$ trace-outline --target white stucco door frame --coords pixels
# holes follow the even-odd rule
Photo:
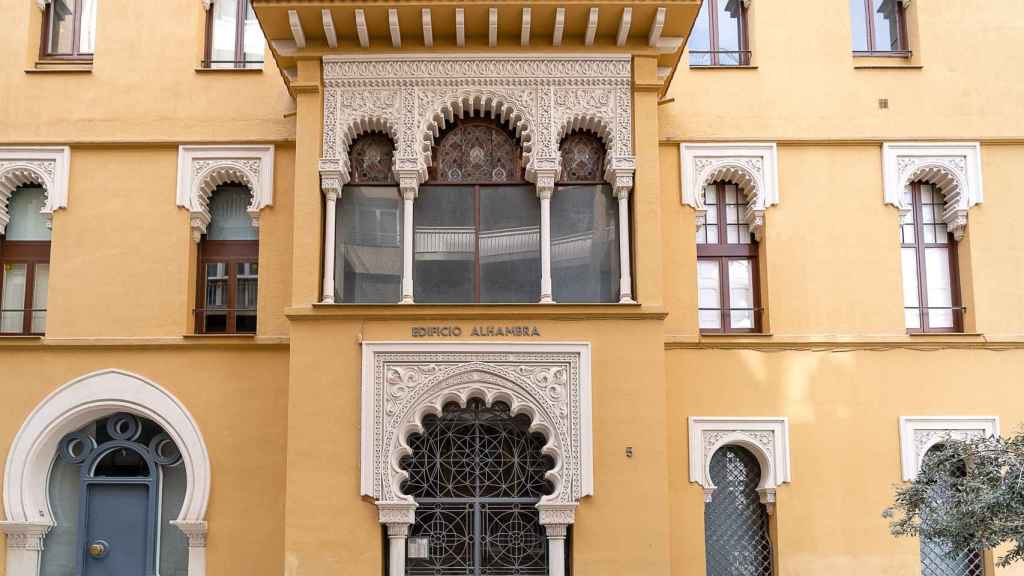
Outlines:
[[[182,403],[165,389],[141,376],[119,370],[109,369],[88,374],[70,381],[45,398],[29,415],[13,441],[5,465],[3,489],[4,520],[0,520],[0,530],[6,533],[6,576],[38,576],[46,535],[55,523],[48,495],[49,476],[60,440],[67,434],[78,430],[92,421],[119,412],[126,412],[149,419],[163,428],[180,450],[187,480],[185,496],[180,514],[172,523],[186,534],[189,544],[188,576],[205,576],[207,524],[205,518],[210,489],[210,466],[208,453],[197,423]]]
[[[407,532],[415,520],[416,501],[400,490],[407,473],[398,465],[402,457],[412,453],[406,439],[413,433],[422,432],[422,419],[429,414],[440,414],[445,404],[453,401],[465,406],[470,399],[479,398],[489,405],[499,401],[508,404],[513,414],[526,414],[531,419],[531,430],[543,434],[547,441],[542,451],[556,462],[546,476],[555,489],[536,504],[548,537],[550,576],[564,576],[566,528],[575,521],[575,509],[583,497],[593,494],[593,466],[590,343],[540,342],[505,343],[452,341],[448,342],[363,342],[361,494],[375,499],[381,523],[388,527],[391,576],[404,576]]]

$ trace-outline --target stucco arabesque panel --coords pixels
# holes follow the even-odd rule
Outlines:
[[[542,433],[548,439],[543,451],[555,460],[555,466],[548,476],[556,488],[554,492],[543,499],[543,503],[576,504],[585,494],[583,447],[585,442],[580,357],[572,353],[493,353],[489,352],[425,353],[375,353],[373,371],[373,437],[372,448],[373,472],[372,495],[378,502],[412,501],[398,490],[405,475],[398,463],[409,450],[406,441],[409,435],[420,430],[423,415],[440,413],[446,403],[454,401],[464,405],[469,398],[478,397],[488,402],[501,401],[509,403],[514,413],[528,413],[533,429]]]
[[[464,116],[492,116],[507,124],[522,139],[527,178],[541,185],[554,180],[560,167],[559,146],[561,137],[571,129],[584,128],[599,133],[608,148],[606,178],[615,188],[632,188],[635,160],[633,155],[631,73],[630,58],[621,56],[435,56],[403,57],[325,57],[324,62],[324,90],[325,96],[323,154],[320,166],[322,188],[337,190],[349,180],[348,150],[353,139],[366,131],[383,131],[396,139],[395,171],[402,188],[414,188],[426,179],[434,139],[447,123]]]

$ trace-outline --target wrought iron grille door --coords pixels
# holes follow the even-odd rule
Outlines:
[[[735,446],[726,446],[715,452],[710,464],[710,477],[715,487],[711,500],[705,507],[706,555],[708,576],[772,576],[772,546],[769,538],[767,510],[760,500],[756,490],[761,476],[761,470],[757,460],[748,450]]]
[[[488,408],[481,400],[471,400],[464,409],[453,403],[446,407],[442,415],[425,417],[423,434],[410,436],[409,445],[413,452],[402,463],[409,476],[402,489],[417,500],[416,521],[410,532],[410,542],[426,538],[426,557],[409,557],[406,564],[406,576],[544,576],[548,573],[546,536],[535,506],[541,497],[552,489],[543,474],[553,466],[551,459],[540,452],[546,440],[541,435],[529,433],[529,417],[512,416],[507,405],[498,402]]]

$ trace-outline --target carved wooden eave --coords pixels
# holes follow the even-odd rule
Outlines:
[[[468,54],[523,51],[582,53],[593,52],[656,56],[658,69],[659,91],[664,92],[680,60],[687,36],[700,7],[700,0],[671,0],[663,2],[598,2],[585,5],[558,4],[464,2],[460,3],[436,2],[415,5],[361,4],[340,0],[253,0],[253,5],[283,78],[289,86],[296,76],[297,61],[304,59],[317,59],[334,54],[372,54],[400,49],[420,53],[447,53],[464,51]]]

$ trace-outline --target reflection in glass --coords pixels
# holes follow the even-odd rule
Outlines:
[[[27,265],[23,263],[5,263],[3,273],[3,288],[0,317],[0,332],[7,333],[17,333],[23,330],[27,274]]]
[[[246,15],[243,29],[244,39],[243,44],[244,60],[247,67],[253,67],[257,68],[261,67],[264,57],[264,37],[250,1],[246,0]]]
[[[852,47],[854,51],[870,51],[866,5],[864,0],[849,0],[852,30]]]
[[[754,329],[754,298],[752,260],[732,259],[728,261],[729,289],[730,326],[735,329]]]
[[[52,0],[51,7],[51,15],[49,35],[49,53],[54,55],[63,54],[72,54],[74,50],[74,8],[75,0]]]
[[[720,329],[722,320],[721,315],[721,305],[720,268],[718,260],[698,260],[698,291],[699,325],[700,329]]]
[[[258,264],[254,262],[240,262],[235,264],[236,268],[236,294],[235,298],[236,318],[236,332],[243,333],[255,333],[256,325],[258,282]]]
[[[740,51],[743,50],[742,43],[741,15],[742,9],[742,0],[718,0],[716,18],[717,22],[718,56],[718,65],[738,65],[742,64]]]
[[[920,306],[918,298],[919,291],[917,273],[917,256],[914,248],[901,248],[901,258],[904,300],[906,328],[917,329],[921,328],[920,321]]]
[[[900,25],[898,12],[900,0],[872,0],[873,6],[874,30],[875,50],[884,51],[897,51],[901,49],[900,42]]]
[[[463,303],[475,301],[475,262],[477,246],[476,219],[474,186],[431,186],[422,188],[414,206],[414,300],[420,303]]]
[[[46,199],[44,189],[37,187],[20,187],[11,194],[8,201],[8,211],[10,218],[4,237],[5,241],[51,241],[51,233],[46,216],[41,212],[44,208]]]
[[[537,302],[540,298],[540,206],[533,186],[495,186],[480,188],[479,209],[479,301],[490,303],[516,303]]]
[[[205,331],[210,333],[219,332],[226,332],[227,326],[228,269],[226,263],[222,262],[206,263],[205,304]]]
[[[46,323],[46,315],[48,291],[48,281],[49,263],[41,263],[35,265],[33,284],[31,331],[33,334],[41,334],[45,333]]]
[[[229,185],[218,187],[211,196],[209,206],[212,219],[208,227],[207,240],[258,240],[258,231],[247,211],[249,205],[252,199],[252,193],[244,186]]]
[[[397,188],[380,186],[349,186],[344,189],[337,207],[336,232],[337,243],[336,248],[335,301],[350,303],[398,303],[401,299],[402,253],[401,224],[402,220],[402,203]]]
[[[80,24],[79,43],[79,54],[93,54],[95,50],[95,41],[97,0],[81,0],[81,8],[82,12]]]
[[[553,298],[557,302],[569,303],[600,302],[616,302],[618,297],[619,267],[618,240],[618,221],[616,201],[612,197],[610,185],[560,185],[551,198],[551,257]]]
[[[212,60],[211,67],[218,68],[222,67],[231,68],[235,59],[238,7],[237,0],[216,0],[213,5],[210,55]]]
[[[690,66],[706,66],[711,64],[711,39],[710,20],[708,10],[710,2],[702,2],[688,41],[688,49],[690,53]]]

